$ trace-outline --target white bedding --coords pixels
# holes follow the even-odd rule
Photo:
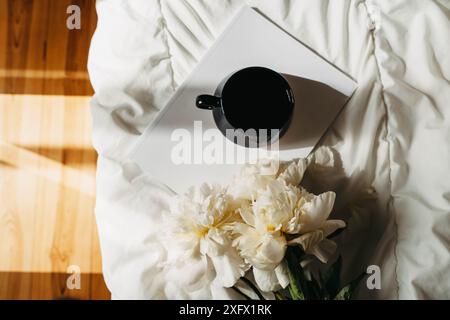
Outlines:
[[[327,187],[338,191],[337,215],[353,214],[348,229],[340,238],[344,262],[344,281],[364,270],[372,263],[381,267],[382,290],[368,290],[363,283],[358,292],[360,298],[416,299],[427,298],[450,298],[450,56],[450,0],[375,0],[371,1],[279,0],[242,1],[180,0],[97,0],[98,26],[92,41],[89,59],[89,73],[96,93],[92,102],[93,124],[93,141],[98,154],[96,214],[102,250],[105,281],[115,298],[166,298],[157,275],[164,260],[164,252],[153,239],[157,233],[159,217],[167,208],[174,194],[162,184],[143,173],[125,156],[142,131],[189,73],[243,2],[251,5],[292,35],[307,44],[326,59],[357,80],[359,88],[321,143],[335,148],[343,174],[334,175]],[[377,192],[377,199],[370,198],[364,191],[372,186]],[[226,292],[218,292],[210,298],[228,297]]]

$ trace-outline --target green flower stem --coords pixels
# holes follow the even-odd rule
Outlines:
[[[288,268],[289,286],[289,292],[293,300],[304,300],[309,298],[309,297],[303,276],[303,271],[300,265],[300,259],[303,254],[298,248],[294,247],[288,247],[285,258],[287,263]]]

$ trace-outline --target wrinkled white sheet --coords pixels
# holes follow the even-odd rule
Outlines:
[[[379,0],[365,1],[271,0],[249,1],[173,0],[147,1],[97,0],[98,26],[92,41],[89,59],[89,73],[96,93],[92,103],[94,145],[99,154],[97,177],[97,196],[96,213],[103,257],[104,277],[114,298],[165,298],[158,290],[160,283],[156,276],[165,253],[152,240],[157,232],[160,215],[167,209],[173,195],[163,184],[144,174],[126,158],[127,152],[142,131],[189,73],[243,2],[251,5],[292,35],[307,44],[326,59],[357,80],[360,87],[320,144],[334,147],[339,157],[338,166],[325,187],[338,191],[337,216],[352,214],[348,230],[339,238],[344,260],[344,281],[365,270],[370,263],[381,267],[382,290],[368,290],[363,282],[357,295],[362,298],[450,298],[450,83],[450,0]],[[368,197],[363,191],[372,186],[377,192],[377,198]],[[213,298],[226,297],[226,293],[218,292]]]

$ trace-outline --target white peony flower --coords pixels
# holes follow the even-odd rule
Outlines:
[[[259,288],[265,292],[275,291],[289,284],[287,266],[284,260],[287,246],[292,245],[301,246],[306,253],[313,255],[323,262],[327,261],[336,248],[336,243],[326,238],[337,229],[345,227],[345,223],[340,220],[327,220],[334,206],[335,196],[334,192],[326,192],[316,196],[299,186],[309,162],[311,165],[322,157],[325,163],[330,163],[332,155],[324,149],[313,159],[304,159],[282,166],[275,160],[260,161],[254,165],[246,165],[228,188],[205,184],[198,188],[191,188],[185,195],[179,196],[169,212],[164,218],[163,233],[159,238],[165,247],[167,254],[161,266],[163,270],[158,278],[166,297],[173,299],[201,299],[222,298],[230,296],[231,288],[252,267],[254,278]]]
[[[335,193],[330,191],[322,194],[318,196],[314,196],[311,201],[307,202],[303,205],[303,211],[299,220],[299,232],[300,236],[293,239],[288,242],[289,245],[299,244],[305,252],[315,256],[325,264],[336,249],[336,244],[332,241],[326,238],[338,229],[343,228],[346,226],[345,222],[341,220],[327,220],[333,207],[335,199]]]
[[[333,149],[327,146],[321,146],[313,153],[309,156],[308,155],[309,169],[317,170],[321,170],[324,168],[331,168],[335,167],[335,163],[336,161],[333,153]]]
[[[332,191],[316,196],[297,186],[303,178],[303,174],[306,168],[306,160],[301,160],[297,163],[293,163],[287,167],[285,171],[276,178],[268,182],[264,190],[259,190],[256,199],[251,207],[241,208],[240,213],[244,222],[237,222],[233,224],[233,231],[236,236],[234,243],[239,249],[242,256],[246,261],[252,265],[256,283],[264,291],[272,291],[277,290],[281,287],[286,287],[289,283],[285,266],[282,262],[288,245],[301,245],[305,252],[315,255],[322,261],[326,261],[335,248],[334,242],[324,238],[337,229],[346,226],[342,220],[327,220],[333,207],[335,195]]]
[[[191,188],[185,195],[178,197],[176,202],[171,211],[165,218],[165,226],[168,232],[165,236],[165,242],[169,256],[166,265],[166,279],[168,283],[165,289],[174,292],[178,292],[180,298],[185,296],[179,292],[185,292],[189,297],[202,298],[208,298],[208,293],[212,287],[232,287],[239,278],[243,276],[249,267],[239,255],[237,250],[233,245],[226,227],[240,218],[238,213],[230,209],[229,197],[221,187],[204,184],[198,188]]]
[[[247,164],[242,167],[239,173],[235,176],[233,181],[228,188],[228,193],[233,199],[240,200],[246,200],[251,201],[255,199],[259,191],[264,189],[269,183],[277,178],[279,167],[279,161],[272,159],[259,159],[256,164]]]

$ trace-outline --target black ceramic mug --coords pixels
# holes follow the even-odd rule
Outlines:
[[[295,103],[292,90],[285,78],[277,72],[263,67],[248,67],[232,74],[221,81],[213,95],[199,95],[196,100],[196,107],[203,109],[212,110],[213,116],[218,129],[228,138],[234,142],[247,147],[260,146],[272,143],[281,137],[288,128],[292,117]]]

